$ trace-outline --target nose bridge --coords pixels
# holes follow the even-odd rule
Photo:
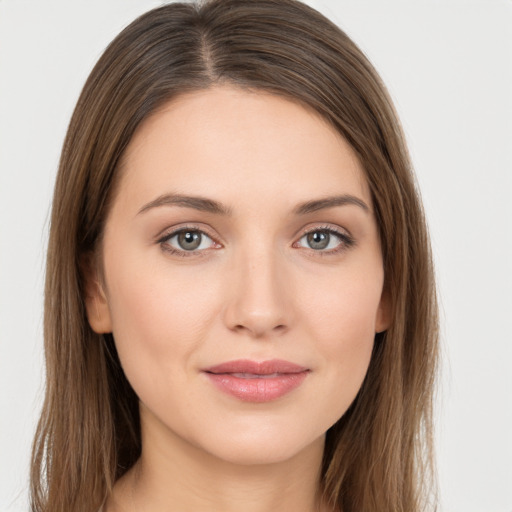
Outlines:
[[[281,332],[287,329],[291,321],[289,299],[283,281],[285,281],[285,270],[281,255],[271,243],[265,244],[254,244],[239,252],[233,259],[233,285],[230,302],[227,307],[226,318],[228,326],[232,329],[249,333],[255,337],[261,337],[273,333]]]

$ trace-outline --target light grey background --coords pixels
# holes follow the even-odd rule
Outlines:
[[[320,0],[309,2],[343,27],[370,57],[388,85],[404,125],[420,183],[431,228],[442,305],[443,373],[439,390],[437,432],[442,512],[512,512],[512,332],[512,177],[512,0]],[[0,0],[0,511],[26,512],[29,450],[42,397],[42,289],[49,206],[60,149],[70,115],[88,73],[108,42],[134,17],[163,2],[153,0]]]

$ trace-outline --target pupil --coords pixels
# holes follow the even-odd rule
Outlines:
[[[308,244],[311,248],[316,249],[323,249],[327,247],[329,243],[330,237],[329,233],[323,232],[314,232],[308,234],[307,237]]]
[[[178,242],[181,248],[185,250],[193,250],[200,246],[201,240],[201,235],[196,232],[192,232],[187,231],[181,232],[178,236]]]

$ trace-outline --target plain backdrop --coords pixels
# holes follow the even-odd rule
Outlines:
[[[437,444],[442,512],[512,512],[512,200],[512,0],[321,0],[308,2],[339,24],[366,52],[390,89],[406,132],[428,216],[436,262],[442,309],[443,363],[437,410]],[[137,15],[162,3],[154,0],[0,0],[0,511],[6,512],[28,511],[27,492],[30,445],[42,399],[43,379],[42,333],[42,292],[49,209],[60,149],[72,110],[89,71],[110,40]]]

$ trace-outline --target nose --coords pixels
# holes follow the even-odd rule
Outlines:
[[[230,330],[256,338],[273,337],[284,333],[290,328],[292,320],[292,310],[290,298],[291,291],[290,287],[291,283],[287,282],[285,269],[277,254],[273,254],[268,249],[264,253],[254,254],[248,257],[240,257],[230,273],[230,282],[226,285],[231,288],[228,295],[230,298],[225,309],[225,324]]]

